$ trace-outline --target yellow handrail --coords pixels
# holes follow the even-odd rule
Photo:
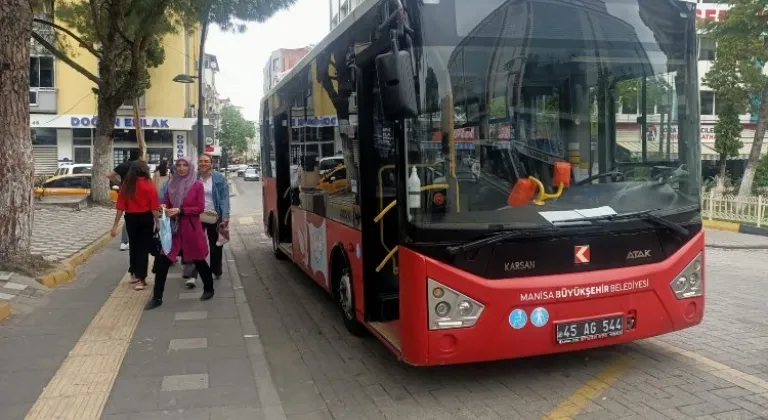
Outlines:
[[[543,183],[535,177],[529,176],[528,178],[534,182],[537,186],[539,192],[537,198],[533,202],[537,205],[544,205],[546,200],[557,198],[561,196],[564,190],[564,183],[560,183],[558,187],[558,191],[554,194],[550,194],[546,193]]]
[[[376,268],[375,272],[380,272],[384,267],[389,260],[393,258],[394,254],[398,251],[398,246],[395,246],[385,257],[382,261]]]
[[[374,222],[377,223],[397,204],[397,200],[394,200],[386,207],[374,218]]]

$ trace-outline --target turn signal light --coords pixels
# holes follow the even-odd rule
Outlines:
[[[572,165],[568,162],[560,161],[554,163],[554,173],[553,175],[554,185],[559,187],[561,184],[565,187],[569,187],[571,182],[571,175]]]
[[[524,205],[533,199],[534,195],[535,195],[537,186],[533,181],[527,178],[523,178],[518,180],[508,197],[507,204],[512,207],[519,207]]]

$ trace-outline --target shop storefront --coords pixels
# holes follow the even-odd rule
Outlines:
[[[35,162],[35,173],[40,174],[52,174],[59,164],[66,162],[88,164],[93,162],[93,145],[97,120],[95,116],[73,115],[56,115],[30,114]],[[194,137],[196,118],[154,117],[148,116],[141,119],[141,125],[147,147],[148,163],[156,164],[165,159],[171,161],[179,157],[196,153]],[[113,137],[112,163],[116,165],[127,159],[131,149],[136,149],[136,125],[132,117],[117,117]]]

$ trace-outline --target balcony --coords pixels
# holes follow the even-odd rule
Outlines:
[[[55,88],[51,88],[31,87],[29,91],[30,109],[30,113],[48,113],[55,114],[57,111],[57,92]]]

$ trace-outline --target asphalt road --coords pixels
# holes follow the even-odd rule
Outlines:
[[[501,362],[433,368],[413,368],[400,363],[374,338],[360,339],[349,336],[341,323],[334,305],[319,288],[289,262],[276,262],[262,228],[261,182],[234,181],[238,195],[232,198],[234,230],[231,247],[264,347],[264,351],[288,419],[470,419],[474,420],[523,419],[768,419],[768,312],[764,303],[768,297],[768,250],[708,248],[706,256],[707,284],[706,316],[701,326],[653,339],[604,349]],[[737,244],[755,242],[736,233],[725,237],[718,232],[712,235]]]

